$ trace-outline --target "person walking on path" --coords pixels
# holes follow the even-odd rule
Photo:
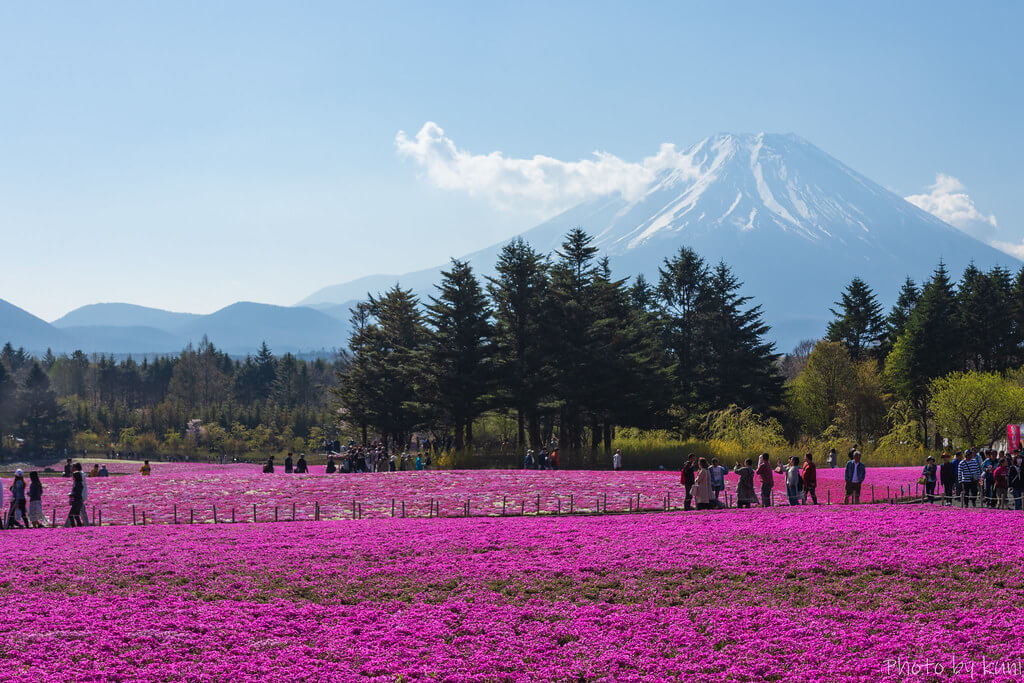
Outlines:
[[[846,465],[844,474],[845,486],[844,504],[859,504],[862,484],[866,478],[866,467],[861,461],[861,454],[858,450],[852,454],[852,458]]]
[[[45,518],[43,512],[42,501],[43,487],[37,472],[34,471],[29,474],[30,479],[28,491],[28,518],[31,524],[36,528],[43,528],[45,525]]]
[[[769,459],[769,454],[765,452],[759,456],[759,463],[756,472],[761,482],[761,498],[763,507],[770,507],[772,504],[773,474]]]
[[[693,499],[693,488],[695,481],[698,467],[697,462],[697,457],[694,453],[690,453],[681,471],[681,482],[684,488],[684,511],[691,510]]]
[[[813,455],[810,453],[806,453],[804,462],[801,468],[800,475],[803,488],[803,503],[806,504],[809,495],[812,500],[814,505],[818,504],[816,496],[816,466],[813,461]]]
[[[720,494],[725,490],[725,476],[727,472],[726,468],[721,466],[717,458],[713,458],[709,469],[711,477],[711,493],[712,501],[717,505],[719,504]]]
[[[711,475],[708,462],[705,458],[700,458],[699,463],[699,467],[696,473],[693,494],[697,510],[705,510],[710,508],[710,503],[712,494]]]
[[[938,479],[938,469],[934,457],[929,455],[926,459],[926,463],[923,468],[922,473],[927,502],[934,503],[936,486]]]
[[[9,490],[12,495],[7,522],[7,528],[12,528],[16,526],[27,528],[29,527],[29,518],[26,499],[26,485],[23,470],[17,469],[14,474],[14,480]],[[19,523],[16,516],[20,511],[21,517],[21,523]]]
[[[747,458],[743,467],[737,464],[733,470],[739,477],[736,490],[737,502],[737,508],[750,508],[752,503],[756,503],[757,499],[755,491],[754,482],[755,472],[752,459]]]
[[[800,485],[801,481],[800,477],[801,471],[799,460],[796,456],[792,456],[789,461],[788,465],[779,464],[775,471],[784,475],[787,497],[790,505],[795,506],[800,504]]]
[[[977,507],[979,491],[979,481],[982,475],[980,465],[977,459],[972,457],[968,457],[961,461],[958,470],[958,479],[962,493],[962,507]]]
[[[939,477],[943,490],[943,505],[952,506],[956,487],[957,467],[955,462],[951,461],[948,453],[943,453],[941,457],[942,463],[939,469]]]

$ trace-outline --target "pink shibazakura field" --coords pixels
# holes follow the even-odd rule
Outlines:
[[[5,607],[0,679],[42,681],[718,681],[1019,680],[1015,675],[991,674],[995,667],[1012,667],[1024,651],[1024,544],[1020,539],[1021,513],[882,504],[585,517],[362,520],[306,523],[84,528],[0,534],[5,570],[0,586]]]
[[[311,519],[318,503],[322,519],[351,518],[353,501],[359,505],[364,518],[391,517],[393,499],[397,516],[405,502],[407,516],[427,516],[434,500],[441,516],[462,516],[467,502],[472,516],[501,515],[504,501],[507,514],[536,513],[539,499],[541,513],[569,512],[592,512],[607,505],[609,511],[628,510],[639,502],[642,509],[662,509],[666,495],[672,506],[682,506],[684,493],[678,472],[489,470],[427,471],[366,474],[324,474],[323,466],[314,467],[309,475],[284,474],[280,466],[274,474],[262,474],[260,465],[153,464],[151,477],[137,475],[137,465],[120,464],[111,470],[134,472],[107,478],[88,478],[87,512],[101,511],[103,524],[131,524],[133,504],[138,522],[145,511],[148,522],[171,522],[177,505],[179,522],[212,522],[214,505],[220,521],[230,520],[233,509],[238,521],[251,521],[255,504],[257,521],[273,521],[276,507],[279,519],[290,519],[294,503],[297,519]],[[921,468],[869,468],[863,499],[871,500],[872,484],[879,499],[886,497],[886,489],[912,491]],[[822,504],[843,502],[843,468],[818,470],[818,499]],[[58,519],[65,517],[70,481],[62,478],[45,478],[44,509],[49,517],[56,506]],[[781,474],[775,476],[774,503],[786,504],[785,488]],[[728,475],[727,492],[734,502],[736,476]]]

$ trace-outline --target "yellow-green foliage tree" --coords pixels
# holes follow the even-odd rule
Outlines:
[[[964,446],[987,444],[1001,437],[1008,423],[1020,421],[1024,410],[1024,389],[1013,381],[993,372],[954,372],[931,381],[929,408],[935,423],[942,433],[962,439]]]
[[[845,433],[851,435],[860,443],[868,436],[878,433],[883,423],[885,411],[877,365],[873,360],[854,361],[845,347],[839,342],[819,341],[811,352],[804,368],[789,385],[787,395],[790,411],[808,435],[818,437],[837,426]]]

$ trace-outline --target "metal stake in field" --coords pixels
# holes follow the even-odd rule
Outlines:
[[[212,505],[213,515],[213,520],[214,524],[217,524],[218,522],[217,514],[216,505]]]
[[[176,524],[178,523],[177,514],[177,507],[175,503],[173,506],[173,523]]]
[[[136,515],[136,507],[133,503],[132,508],[132,524],[135,525],[137,524]]]

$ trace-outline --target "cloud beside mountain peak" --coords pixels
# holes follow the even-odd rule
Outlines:
[[[412,138],[400,130],[394,139],[398,154],[417,162],[430,182],[440,189],[464,191],[472,196],[482,197],[499,208],[542,214],[552,214],[597,196],[618,193],[630,201],[638,199],[648,190],[658,172],[668,168],[693,173],[690,159],[669,143],[661,144],[658,153],[637,162],[629,162],[611,154],[598,151],[590,158],[573,161],[564,161],[542,155],[525,158],[511,158],[498,151],[482,154],[475,154],[457,147],[438,124],[428,120]]]

